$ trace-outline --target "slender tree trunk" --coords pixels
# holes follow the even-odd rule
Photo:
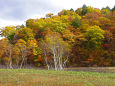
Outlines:
[[[48,63],[47,57],[46,56],[45,61],[48,69],[49,71],[50,67]]]
[[[62,57],[62,55],[60,59],[61,61],[60,66],[60,70],[64,69],[63,68]]]
[[[54,62],[55,70],[57,70],[57,61],[55,55],[54,56]]]
[[[12,56],[11,58],[12,54],[12,50],[10,48],[9,55],[9,60],[10,58],[9,67],[10,68],[12,69],[13,68],[12,65]]]
[[[45,54],[45,61],[48,69],[49,71],[50,65],[49,67],[48,60],[46,54],[47,53],[43,53]]]
[[[24,61],[24,56],[22,56],[22,63],[21,61],[20,70],[22,68]]]
[[[12,64],[12,60],[10,56],[10,59],[9,68],[13,69]]]
[[[16,67],[19,68],[19,63],[20,59],[16,59]],[[19,57],[18,56],[18,58],[19,58]]]
[[[58,70],[57,65],[57,60],[55,50],[53,50],[53,55],[54,65],[54,69],[57,70]]]

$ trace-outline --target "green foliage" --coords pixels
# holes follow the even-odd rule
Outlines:
[[[1,34],[2,36],[7,37],[10,42],[12,42],[14,35],[15,31],[15,27],[13,25],[12,27],[6,26],[3,30],[2,28]]]
[[[82,13],[81,11],[82,15],[85,15],[87,12],[87,7],[88,6],[84,5],[82,7]]]
[[[115,11],[115,6],[110,10]]]
[[[74,12],[74,11],[71,7],[70,11]]]
[[[99,46],[101,46],[104,39],[104,29],[103,31],[100,27],[96,26],[92,26],[90,27],[89,27],[85,35],[87,40],[88,40],[86,43],[86,47],[89,49],[97,49],[101,47]]]
[[[110,11],[111,10],[109,6],[105,7],[107,8],[102,8],[102,10],[106,9]]]
[[[81,26],[81,22],[79,18],[78,19],[77,15],[72,23],[72,26],[75,28],[77,28]]]

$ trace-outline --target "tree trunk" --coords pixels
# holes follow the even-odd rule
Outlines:
[[[9,57],[10,61],[9,66],[10,69],[13,69],[12,64],[12,59],[11,54],[12,56],[12,50],[10,50],[10,52],[8,53],[10,53]]]
[[[22,63],[21,61],[20,70],[22,68],[24,61],[24,56],[22,56]]]

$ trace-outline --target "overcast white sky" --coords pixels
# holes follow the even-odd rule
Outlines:
[[[82,7],[83,4],[86,4],[88,6],[92,6],[98,8],[102,9],[100,8],[108,6],[111,8],[115,5],[115,0],[0,0],[0,27],[2,27],[10,25],[18,25],[25,24],[25,21],[30,18],[37,18],[44,17],[46,13],[52,13],[56,14],[63,9],[68,9],[73,8],[74,10],[80,7]]]

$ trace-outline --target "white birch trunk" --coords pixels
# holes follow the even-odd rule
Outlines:
[[[22,55],[22,63],[21,61],[20,70],[22,68],[24,61],[24,57]]]
[[[44,53],[45,55],[45,61],[48,69],[49,71],[50,67],[48,63],[48,58],[47,60],[46,52]]]
[[[11,68],[13,68],[12,65],[12,59],[11,54],[12,56],[12,50],[10,50],[9,54],[10,52],[9,59],[10,59],[9,68],[13,69]]]

